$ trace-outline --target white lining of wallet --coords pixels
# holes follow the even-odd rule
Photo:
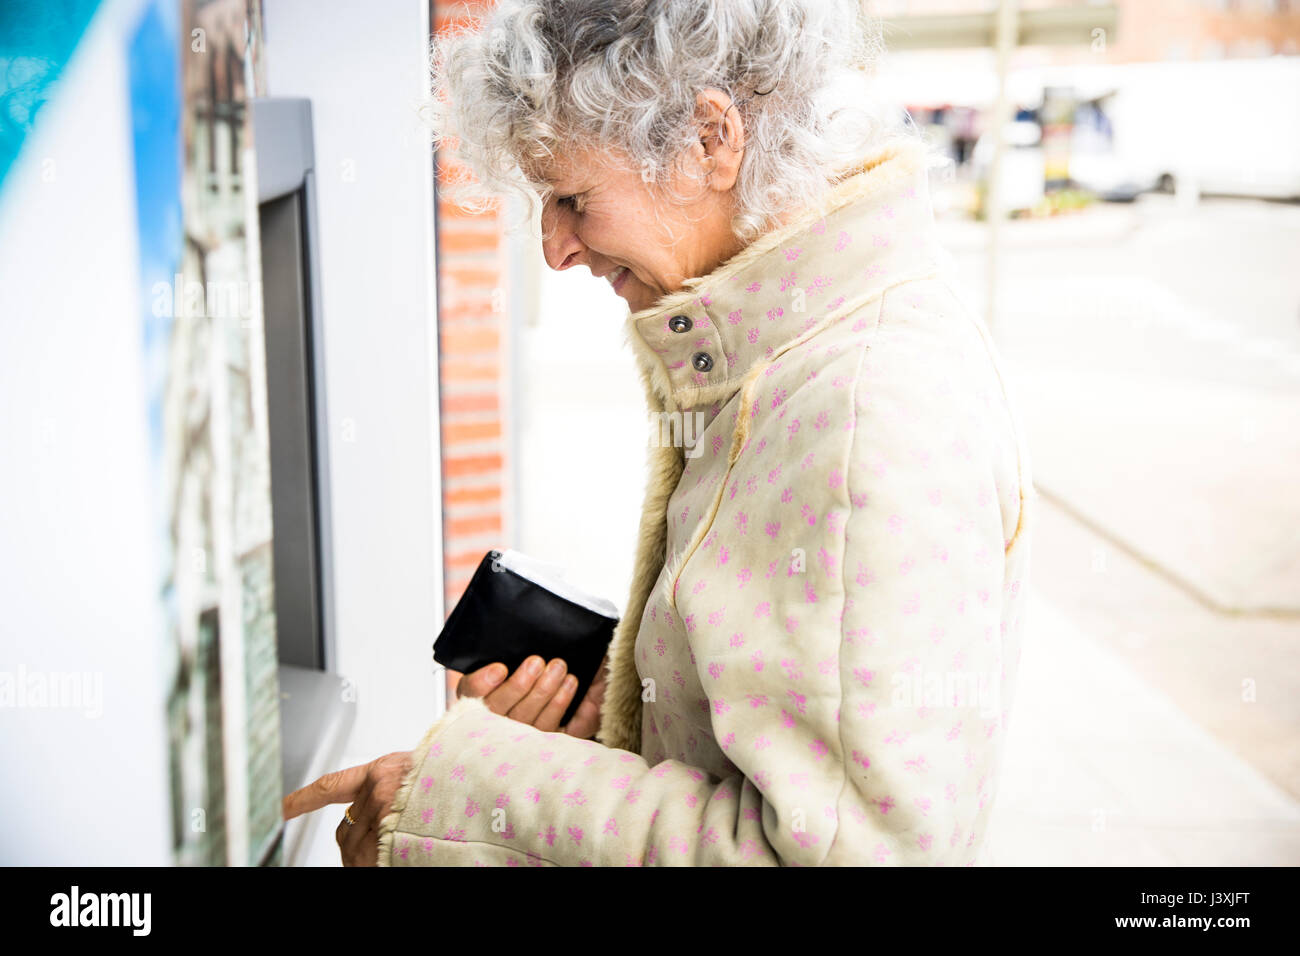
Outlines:
[[[563,569],[511,549],[503,551],[496,563],[530,581],[566,599],[595,613],[616,620],[620,617],[619,609],[612,601],[586,592],[564,578]]]

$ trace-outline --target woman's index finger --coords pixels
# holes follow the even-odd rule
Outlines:
[[[331,804],[353,802],[367,777],[371,764],[364,764],[326,774],[311,783],[287,795],[282,802],[282,816],[286,821],[304,813],[311,812]]]

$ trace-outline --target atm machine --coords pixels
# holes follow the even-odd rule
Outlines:
[[[283,785],[286,794],[335,768],[355,717],[355,696],[349,683],[337,673],[333,634],[326,409],[311,104],[307,99],[270,97],[253,99],[254,142],[257,159],[258,200],[270,444],[275,593],[280,682]],[[293,865],[309,842],[315,814],[289,822],[283,835],[284,863]]]

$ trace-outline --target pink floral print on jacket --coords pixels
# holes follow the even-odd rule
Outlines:
[[[599,742],[545,733],[491,713],[479,700],[461,699],[427,734],[415,752],[415,766],[381,829],[381,863],[395,865],[965,865],[976,861],[992,807],[1020,649],[1036,501],[1027,448],[987,329],[950,288],[944,255],[935,244],[923,148],[906,140],[889,144],[834,187],[828,204],[755,243],[716,271],[628,319],[653,412],[699,415],[704,428],[691,448],[655,448],[632,595],[613,647]]]

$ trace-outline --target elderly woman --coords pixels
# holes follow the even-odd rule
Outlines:
[[[682,413],[701,425],[697,444],[654,448],[630,598],[599,680],[567,727],[557,727],[574,691],[561,662],[531,661],[509,677],[500,664],[463,678],[460,697],[413,750],[330,776],[286,799],[287,815],[333,802],[351,802],[338,834],[345,862],[387,865],[722,865],[969,864],[977,860],[993,802],[1020,647],[1035,506],[1028,454],[987,329],[954,292],[933,229],[924,146],[844,104],[871,47],[855,3],[824,0],[501,0],[490,22],[442,42],[438,129],[486,189],[523,188],[541,200],[544,256],[555,270],[584,266],[629,303],[628,331],[653,413]]]

